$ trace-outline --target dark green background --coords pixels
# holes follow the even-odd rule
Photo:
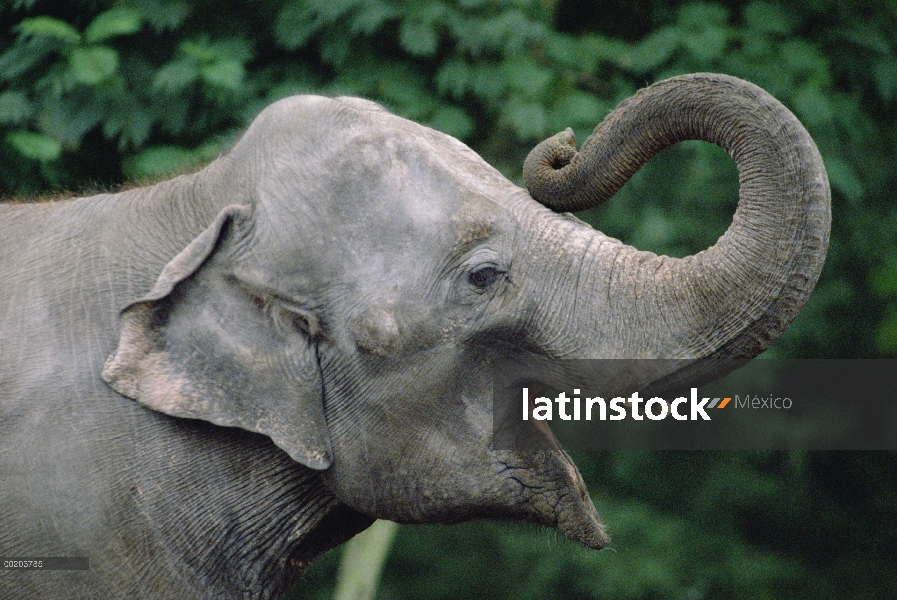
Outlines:
[[[698,71],[724,72],[754,81],[788,105],[810,130],[824,158],[833,190],[833,231],[827,264],[814,294],[788,333],[767,352],[769,356],[792,358],[897,357],[897,6],[893,0],[843,0],[686,2],[654,0],[621,3],[578,0],[481,0],[394,2],[384,0],[52,1],[7,0],[0,11],[0,192],[6,199],[68,190],[83,193],[175,172],[214,158],[267,103],[300,92],[361,95],[383,102],[393,111],[461,138],[513,180],[519,180],[523,157],[538,140],[571,125],[580,141],[617,102],[645,85],[670,75]],[[614,538],[614,550],[595,554],[533,527],[480,523],[451,527],[403,527],[387,564],[379,598],[871,598],[897,598],[897,459],[891,453],[617,453],[580,454],[576,458]],[[581,215],[600,229],[642,249],[681,256],[711,245],[729,222],[738,192],[731,160],[713,146],[691,142],[663,152],[605,206]],[[314,598],[330,596],[339,549],[313,567],[301,590]]]

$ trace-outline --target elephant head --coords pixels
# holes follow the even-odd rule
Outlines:
[[[783,332],[807,298],[822,267],[829,231],[829,191],[822,161],[808,134],[788,110],[756,86],[725,75],[693,75],[662,81],[620,104],[576,153],[571,134],[563,132],[538,146],[527,160],[524,174],[529,191],[516,187],[456,139],[391,114],[374,103],[350,98],[292,97],[265,109],[231,151],[189,178],[193,198],[221,205],[216,219],[165,266],[150,292],[125,307],[117,351],[108,360],[102,376],[115,390],[158,412],[263,433],[297,462],[322,473],[322,481],[342,503],[366,515],[408,523],[451,522],[480,517],[523,519],[554,527],[589,547],[602,548],[608,539],[577,471],[563,450],[526,453],[495,450],[492,445],[490,360],[500,357],[597,358],[752,358]],[[611,196],[660,149],[689,138],[722,145],[738,163],[741,197],[731,227],[711,249],[680,260],[638,251],[557,210],[583,210]]]

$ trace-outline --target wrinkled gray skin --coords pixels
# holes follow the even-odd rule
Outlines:
[[[492,450],[490,359],[503,355],[571,358],[755,356],[786,328],[812,289],[822,264],[829,231],[828,185],[820,157],[803,128],[780,104],[751,84],[723,76],[697,75],[661,82],[622,104],[576,154],[568,132],[540,144],[527,161],[525,177],[532,194],[511,184],[462,143],[358,99],[303,96],[285,99],[264,110],[232,150],[200,171],[151,186],[71,201],[0,206],[0,548],[5,556],[88,556],[89,572],[1,572],[0,597],[95,598],[274,598],[289,588],[316,556],[382,518],[408,523],[452,522],[483,517],[518,519],[547,525],[592,548],[605,547],[608,539],[577,471],[564,452],[514,453]],[[740,168],[741,198],[732,226],[713,248],[684,260],[660,257],[625,246],[558,210],[583,209],[610,196],[658,149],[692,137],[717,142],[734,156]]]

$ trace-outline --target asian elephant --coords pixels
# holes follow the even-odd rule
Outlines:
[[[280,100],[263,111],[229,151],[200,170],[161,183],[73,200],[0,205],[0,551],[4,556],[89,557],[87,571],[5,571],[0,578],[0,598],[271,598],[287,591],[318,555],[348,539],[379,518],[405,523],[455,522],[479,518],[519,519],[553,527],[589,548],[603,548],[609,540],[576,468],[562,451],[512,452],[492,448],[490,360],[498,357],[609,358],[754,357],[784,331],[807,298],[823,265],[830,223],[828,182],[820,155],[804,128],[786,108],[753,84],[724,75],[696,74],[661,81],[620,104],[578,151],[568,131],[537,145],[524,166],[528,191],[512,184],[461,142],[360,99],[301,96]],[[583,210],[609,198],[657,151],[688,138],[714,142],[732,154],[740,173],[740,201],[731,226],[713,247],[678,260],[636,250],[559,211]]]

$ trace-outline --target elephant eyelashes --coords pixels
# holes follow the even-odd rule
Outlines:
[[[486,266],[471,272],[468,276],[469,283],[477,288],[484,289],[488,287],[504,273],[504,272],[493,266]]]

